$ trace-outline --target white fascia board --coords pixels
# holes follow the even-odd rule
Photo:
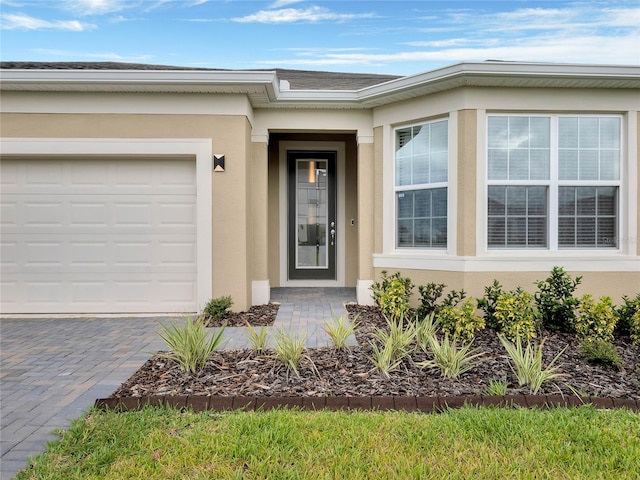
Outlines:
[[[50,86],[62,84],[67,85],[81,84],[86,85],[116,85],[133,84],[152,87],[160,84],[215,86],[237,86],[248,85],[266,87],[270,100],[275,100],[279,94],[279,88],[275,71],[260,72],[256,71],[194,71],[172,70],[168,71],[150,70],[76,70],[32,69],[0,70],[0,88],[9,90],[12,84]]]
[[[590,79],[595,78],[608,79],[640,79],[640,66],[556,64],[502,62],[468,62],[454,65],[410,76],[404,77],[362,89],[357,92],[359,101],[371,100],[375,98],[415,87],[421,85],[446,81],[465,76],[552,78],[579,78]]]

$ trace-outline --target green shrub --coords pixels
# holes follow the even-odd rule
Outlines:
[[[554,266],[550,275],[545,281],[539,281],[535,283],[539,290],[535,293],[535,298],[541,317],[543,326],[550,330],[570,333],[574,332],[575,309],[580,301],[573,296],[577,287],[581,282],[582,277],[571,278],[562,267]]]
[[[586,361],[592,364],[602,365],[609,368],[618,369],[621,365],[622,362],[619,354],[614,345],[609,341],[601,339],[585,339],[581,342],[580,349],[580,353]]]
[[[468,298],[463,302],[461,306],[451,305],[443,306],[438,315],[437,318],[442,327],[443,331],[451,336],[464,342],[469,342],[474,338],[477,332],[485,327],[485,320],[476,314],[476,303],[472,298]]]
[[[222,338],[224,328],[220,329],[207,340],[208,332],[201,317],[194,320],[188,318],[183,328],[171,321],[169,326],[161,324],[161,329],[159,335],[170,348],[171,352],[158,354],[158,356],[170,359],[178,363],[181,370],[189,373],[193,373],[203,368],[207,360],[211,354],[219,344]]]
[[[420,285],[418,288],[421,300],[420,308],[418,308],[417,315],[422,318],[432,313],[436,312],[440,308],[437,302],[441,296],[446,285],[444,284],[437,284],[432,282],[425,285]]]
[[[618,333],[622,335],[627,335],[631,336],[633,343],[640,344],[640,293],[634,298],[630,298],[626,296],[622,297],[624,303],[616,309],[619,319],[617,326]]]
[[[372,285],[371,289],[373,293],[375,302],[381,309],[382,312],[386,317],[403,319],[409,310],[410,300],[414,285],[408,277],[402,277],[399,271],[394,274],[387,277],[387,271],[382,271],[382,277],[381,282],[377,282]]]
[[[204,308],[203,312],[209,319],[214,320],[220,320],[224,318],[229,312],[230,307],[233,303],[231,296],[223,296],[213,299],[209,300],[209,301]]]
[[[442,307],[451,306],[456,306],[460,304],[465,299],[467,294],[464,289],[460,290],[461,291],[451,290],[446,296],[442,303]]]
[[[495,324],[497,330],[510,340],[514,340],[518,337],[524,340],[529,340],[537,336],[539,328],[539,317],[535,306],[534,297],[530,294],[519,289],[514,292],[501,293],[496,300],[495,307],[493,314]]]
[[[531,394],[536,394],[544,383],[552,379],[566,376],[565,374],[559,373],[557,368],[554,364],[566,349],[557,354],[544,370],[542,366],[542,351],[544,340],[535,347],[529,342],[524,350],[520,337],[513,343],[501,336],[498,337],[505,348],[510,358],[510,366],[516,377],[520,386],[528,386]]]
[[[609,341],[613,339],[613,333],[618,319],[611,298],[607,296],[600,297],[600,301],[596,303],[591,294],[585,294],[581,298],[578,306],[576,310],[575,323],[575,328],[577,336],[581,339],[598,340]]]
[[[502,285],[498,281],[494,279],[493,284],[485,287],[484,291],[485,293],[483,298],[477,301],[478,308],[484,311],[484,316],[488,327],[494,330],[499,330],[498,324],[494,316],[498,297],[504,293]]]

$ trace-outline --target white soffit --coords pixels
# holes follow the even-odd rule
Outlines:
[[[254,108],[370,108],[460,87],[545,88],[585,88],[640,89],[640,66],[619,66],[498,62],[490,62],[463,63],[419,74],[405,77],[357,90],[280,90],[276,72],[238,71],[196,71],[180,70],[150,71],[126,70],[79,70],[7,69],[0,71],[0,89],[8,91],[28,91],[158,93],[214,93],[247,95]]]

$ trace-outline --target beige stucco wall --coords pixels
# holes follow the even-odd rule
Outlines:
[[[477,178],[477,110],[462,110],[457,113],[457,155],[457,239],[456,254],[462,256],[474,256],[476,252],[476,238],[477,230],[475,213],[477,194],[476,190]]]
[[[412,300],[413,307],[419,305],[420,298],[417,286],[431,283],[442,283],[446,285],[443,296],[451,290],[459,290],[464,289],[468,296],[476,298],[482,298],[484,294],[484,288],[492,284],[494,279],[498,280],[503,286],[506,291],[520,287],[533,294],[538,290],[534,282],[545,280],[551,272],[542,271],[526,272],[460,272],[401,269],[386,269],[387,273],[392,274],[399,270],[403,276],[408,276],[415,285]],[[582,280],[576,292],[576,297],[588,293],[598,297],[604,295],[610,296],[616,305],[621,305],[623,295],[634,297],[639,293],[638,273],[632,272],[579,272],[567,271],[573,277],[582,275]],[[380,278],[382,269],[376,269],[376,279]]]
[[[23,114],[3,113],[0,118],[2,137],[84,138],[211,138],[214,152],[226,154],[226,172],[212,174],[213,236],[211,257],[213,266],[212,298],[224,295],[232,295],[235,310],[245,310],[250,304],[251,261],[253,244],[250,234],[250,199],[251,165],[247,161],[251,158],[250,127],[246,117],[227,115],[166,115],[116,114]]]
[[[637,213],[637,226],[636,231],[637,253],[640,257],[640,208],[638,208]],[[639,186],[636,199],[637,205],[640,205],[640,159],[639,157],[636,163],[637,177],[637,185]],[[640,112],[638,112],[636,121],[637,125],[637,148],[638,156],[640,156]]]

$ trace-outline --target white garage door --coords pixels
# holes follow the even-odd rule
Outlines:
[[[195,162],[183,159],[144,159],[48,158],[44,159],[4,159],[0,161],[1,197],[0,304],[2,313],[53,313],[196,312],[196,207]]]

